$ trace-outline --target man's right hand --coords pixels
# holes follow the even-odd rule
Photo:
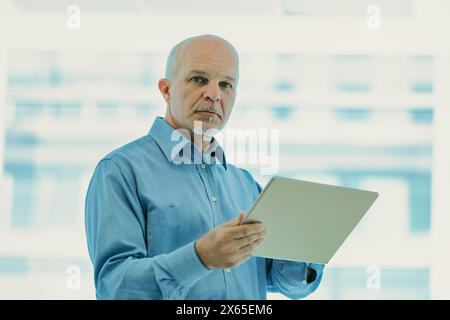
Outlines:
[[[239,225],[244,217],[244,213],[241,212],[237,217],[215,228],[210,231],[195,243],[195,247],[197,254],[202,262],[208,269],[219,268],[230,268],[244,262],[251,257],[253,252],[264,240],[266,234],[263,224],[258,222]]]

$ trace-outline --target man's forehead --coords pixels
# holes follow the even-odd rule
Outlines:
[[[234,58],[237,54],[234,48],[228,43],[220,39],[210,38],[200,38],[198,39],[194,39],[187,43],[184,47],[184,51],[188,53],[202,55],[207,55],[213,53],[216,55],[226,55]]]
[[[232,81],[236,81],[236,70],[227,68],[216,68],[208,66],[202,65],[196,65],[198,66],[193,65],[185,71],[186,75],[199,75],[208,77],[212,77],[223,78]]]
[[[183,74],[187,75],[191,73],[196,73],[202,75],[215,77],[222,78],[228,78],[233,81],[237,78],[238,68],[236,61],[229,59],[221,59],[221,57],[210,55],[205,56],[203,55],[184,55],[179,62],[179,66],[183,70]]]
[[[167,60],[165,73],[168,78],[174,77],[177,74],[184,74],[192,69],[192,64],[203,64],[209,67],[217,69],[226,69],[228,73],[235,74],[237,80],[239,73],[239,56],[233,45],[223,38],[213,35],[203,35],[201,36],[188,38],[180,42],[174,47],[172,49]]]
[[[190,61],[195,62],[205,62],[214,63],[220,65],[227,65],[232,66],[237,63],[237,54],[233,48],[229,45],[221,41],[215,40],[197,40],[193,41],[185,46],[182,51],[181,57],[185,63]]]
[[[203,48],[196,48],[192,50],[186,50],[184,54],[180,57],[183,63],[190,64],[207,64],[215,66],[222,68],[234,68],[237,64],[237,60],[235,56],[230,51],[213,49]]]

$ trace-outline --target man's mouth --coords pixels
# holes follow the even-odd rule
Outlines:
[[[201,111],[197,111],[197,113],[209,114],[210,115],[215,115],[220,118],[220,115],[217,113],[213,111],[205,110]]]

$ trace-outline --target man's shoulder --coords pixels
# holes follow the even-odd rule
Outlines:
[[[251,174],[248,170],[229,163],[227,163],[227,169],[232,173],[240,176],[243,178],[253,180],[253,178]]]
[[[227,170],[232,174],[237,176],[242,180],[244,180],[251,183],[255,183],[255,180],[249,170],[246,169],[241,167],[238,167],[230,163],[227,163]]]
[[[244,168],[238,167],[232,164],[227,164],[228,172],[236,178],[234,179],[236,179],[241,182],[243,186],[247,186],[251,189],[248,189],[253,191],[256,197],[261,191],[261,187],[260,184],[256,181],[250,171]]]
[[[150,135],[146,135],[141,137],[127,143],[115,149],[104,156],[100,161],[101,162],[105,160],[112,160],[115,162],[120,162],[124,160],[132,160],[145,154],[150,150],[156,146],[153,139]]]

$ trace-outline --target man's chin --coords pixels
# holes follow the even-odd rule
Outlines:
[[[196,134],[206,135],[210,135],[214,133],[215,132],[220,131],[221,127],[221,125],[220,121],[211,122],[202,120],[195,120],[193,126],[193,132]]]

